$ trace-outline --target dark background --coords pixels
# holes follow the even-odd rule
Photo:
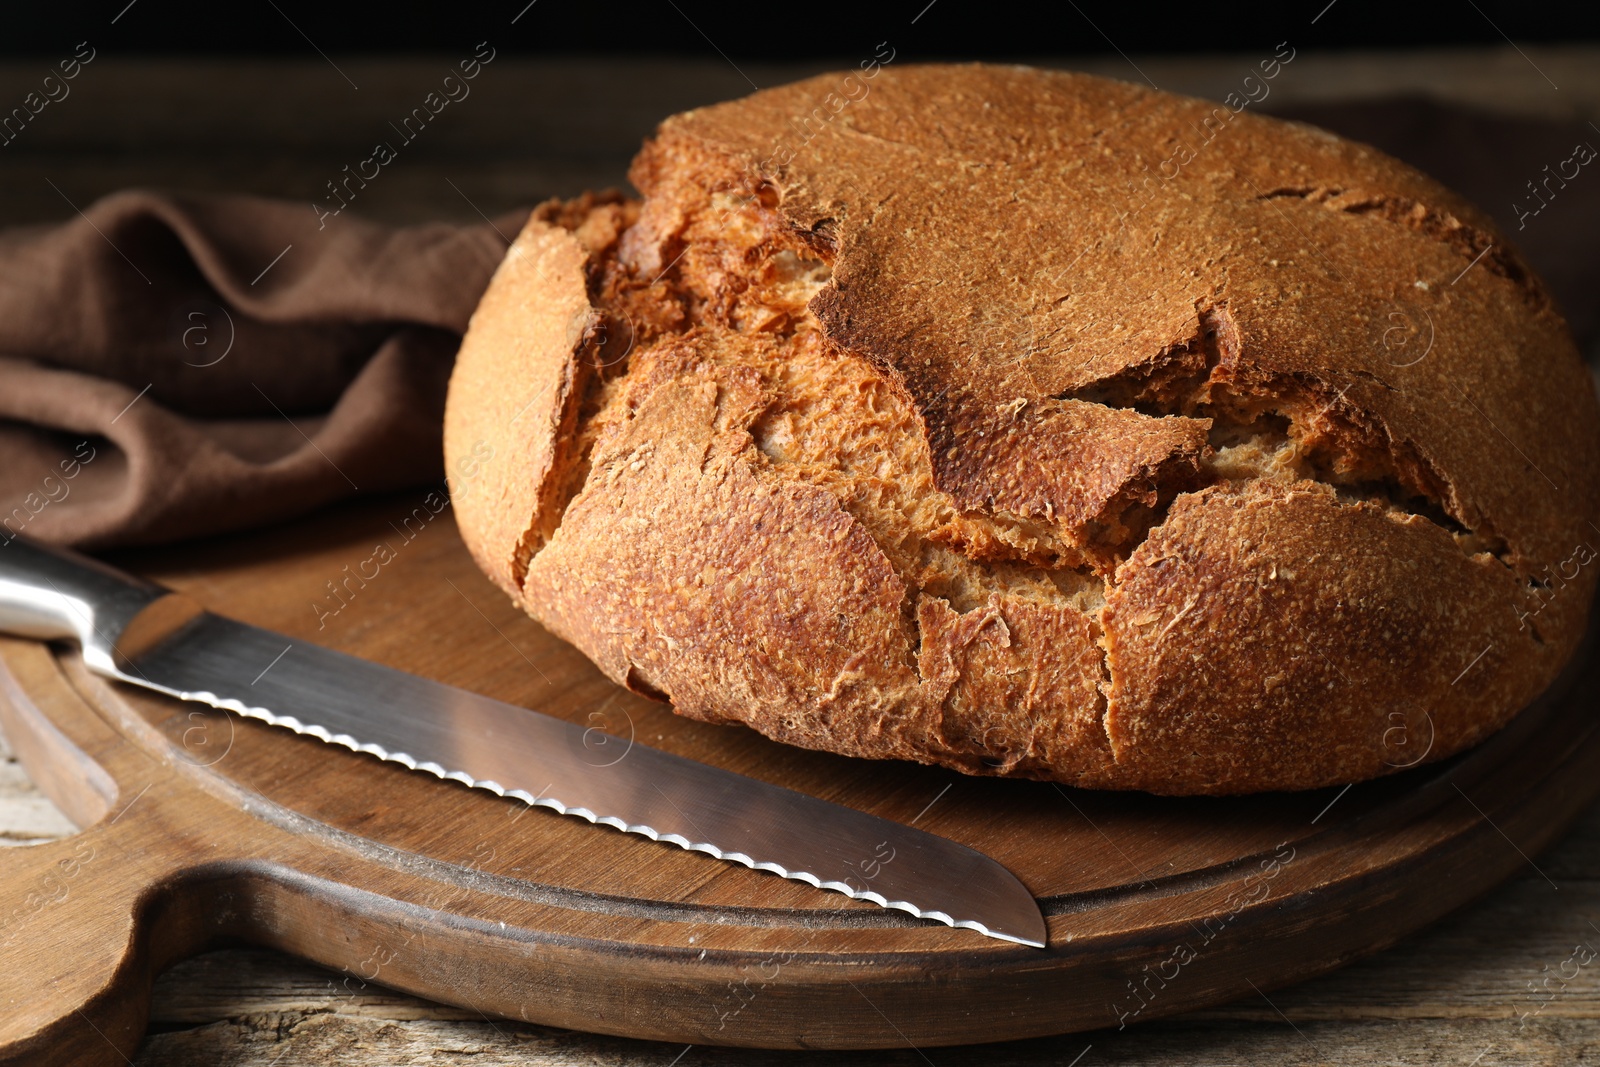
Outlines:
[[[70,91],[0,152],[0,224],[60,221],[103,196],[132,187],[262,195],[309,205],[326,197],[329,180],[360,159],[460,60],[488,41],[496,57],[465,103],[448,111],[350,209],[385,222],[477,221],[551,197],[626,185],[628,162],[664,116],[892,53],[896,65],[951,59],[1005,61],[1074,69],[1220,100],[1283,41],[1299,56],[1256,110],[1307,121],[1378,146],[1429,172],[1490,211],[1553,287],[1585,349],[1600,358],[1600,178],[1586,177],[1525,228],[1517,215],[1533,178],[1572,154],[1575,142],[1600,144],[1600,86],[1590,53],[1555,46],[1600,43],[1600,0],[1546,3],[1508,0],[1232,0],[1178,6],[1137,0],[895,0],[888,2],[726,4],[703,0],[438,0],[377,5],[271,0],[0,0],[0,114],[39,88],[43,77],[87,40],[96,57]]]
[[[946,57],[989,59],[1114,52],[1165,53],[1253,51],[1287,38],[1309,47],[1334,49],[1459,44],[1546,43],[1600,39],[1600,4],[1585,2],[1545,4],[1498,0],[1308,0],[1171,6],[1124,0],[1071,0],[1047,5],[965,0],[832,4],[717,4],[701,0],[657,0],[622,4],[577,0],[511,0],[334,6],[305,0],[132,0],[93,0],[85,3],[7,3],[0,14],[0,56],[51,56],[87,37],[122,54],[297,55],[316,49],[331,54],[458,51],[488,35],[510,54],[703,55],[717,50],[732,58],[788,59],[860,53],[890,32],[923,59]]]

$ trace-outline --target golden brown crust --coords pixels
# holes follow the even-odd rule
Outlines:
[[[530,219],[502,262],[472,319],[451,377],[444,432],[444,446],[455,514],[479,567],[514,598],[518,597],[537,511],[556,466],[563,439],[571,434],[572,401],[580,365],[575,353],[582,335],[598,317],[590,305],[584,282],[586,251],[567,231],[535,217]]]
[[[1391,158],[1312,129],[1081,75],[970,65],[882,69],[855,100],[820,119],[814,110],[841,79],[830,75],[670,118],[634,164],[643,206],[591,199],[544,208],[509,257],[473,323],[452,382],[446,443],[463,535],[488,574],[618,681],[670,698],[678,711],[813,747],[1105,787],[1200,794],[1308,787],[1361,779],[1457,751],[1498,728],[1551,680],[1579,639],[1594,588],[1600,428],[1593,391],[1543,287],[1480,211]],[[483,440],[496,452],[478,479],[456,477],[456,463]],[[628,342],[626,361],[593,357],[606,331]]]
[[[752,463],[746,424],[753,411],[754,376],[695,366],[652,389],[626,424],[597,445],[588,485],[569,508],[557,535],[530,566],[524,593],[553,630],[589,651],[606,673],[644,691],[670,692],[679,713],[716,721],[738,721],[759,713],[773,732],[814,741],[845,724],[826,721],[830,700],[854,704],[850,688],[909,682],[909,668],[900,654],[908,641],[899,607],[905,590],[871,538],[824,491],[778,477]],[[873,724],[854,722],[845,743],[870,749]]]
[[[1500,726],[1531,699],[1565,656],[1516,627],[1516,579],[1489,555],[1466,556],[1444,530],[1420,517],[1396,515],[1370,503],[1342,504],[1325,485],[1255,482],[1222,485],[1181,497],[1125,566],[1103,612],[1110,686],[1106,725],[1120,774],[1131,784],[1159,792],[1197,793],[1279,788],[1286,762],[1303,785],[1324,785],[1360,780],[1472,744]]]
[[[605,365],[604,346],[620,342],[605,335],[604,317],[590,304],[587,277],[590,261],[610,250],[637,212],[617,195],[588,195],[569,203],[549,202],[535,211],[512,244],[472,318],[451,377],[444,429],[447,476],[459,525],[472,533],[465,541],[484,572],[517,600],[527,564],[553,529],[570,471],[580,405],[588,381]]]

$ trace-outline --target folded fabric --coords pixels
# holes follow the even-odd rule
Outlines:
[[[346,217],[320,222],[306,205],[239,196],[128,192],[107,197],[60,226],[18,228],[0,234],[0,433],[0,544],[16,533],[85,546],[163,542],[280,521],[354,493],[391,490],[442,479],[439,439],[445,387],[455,350],[476,302],[526,213],[475,226],[436,224],[396,228]]]

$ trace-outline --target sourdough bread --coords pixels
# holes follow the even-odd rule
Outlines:
[[[630,173],[644,200],[596,195],[540,207],[516,241],[471,323],[450,385],[445,444],[458,523],[480,566],[517,602],[617,681],[698,719],[745,724],[781,741],[858,756],[920,760],[966,771],[1180,795],[1303,788],[1357,781],[1454,753],[1496,731],[1550,683],[1581,637],[1595,582],[1600,419],[1590,382],[1547,290],[1480,210],[1393,158],[1310,127],[1080,74],[977,65],[882,68],[843,97],[832,74],[667,119]]]

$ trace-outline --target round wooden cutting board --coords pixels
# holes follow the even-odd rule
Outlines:
[[[1387,945],[1501,881],[1552,840],[1600,790],[1600,742],[1594,730],[1600,683],[1588,646],[1554,691],[1478,750],[1352,788],[1225,799],[1171,799],[974,778],[914,765],[862,761],[786,748],[744,729],[689,722],[611,685],[583,657],[524,617],[475,570],[437,493],[370,500],[275,529],[166,550],[116,554],[112,563],[186,592],[219,613],[593,726],[594,760],[626,759],[630,742],[648,744],[933,831],[983,850],[1012,869],[1039,899],[1051,929],[1045,951],[1003,943],[457,785],[250,721],[107,682],[86,672],[74,650],[0,640],[0,706],[5,732],[38,783],[85,831],[58,843],[0,851],[0,1062],[118,1064],[141,1040],[152,977],[178,959],[227,943],[269,945],[339,970],[352,994],[371,982],[507,1018],[623,1035],[705,1044],[827,1048],[933,1046],[1127,1025],[1297,981]],[[1426,749],[1426,738],[1396,738],[1397,763]]]

